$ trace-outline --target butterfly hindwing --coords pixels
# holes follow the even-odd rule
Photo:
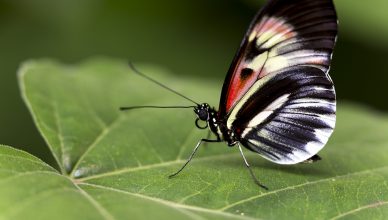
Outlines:
[[[272,0],[261,10],[253,21],[229,70],[224,84],[221,96],[219,111],[220,116],[226,116],[234,107],[239,100],[243,97],[256,81],[267,75],[292,66],[312,66],[321,70],[326,73],[329,68],[332,53],[336,38],[337,30],[337,19],[332,0]]]
[[[335,93],[333,85],[331,81],[324,72],[313,67],[304,66],[306,67],[291,67],[279,73],[267,76],[262,79],[260,83],[256,83],[248,92],[249,96],[244,96],[236,106],[240,110],[231,112],[227,122],[229,129],[234,130],[240,138],[240,142],[249,149],[258,153],[271,161],[282,164],[292,164],[304,161],[316,154],[325,145],[335,126],[335,114],[336,108]]]

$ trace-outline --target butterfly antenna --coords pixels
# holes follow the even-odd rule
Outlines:
[[[184,95],[170,88],[154,79],[148,76],[136,69],[134,65],[130,62],[129,61],[129,66],[135,73],[152,82],[167,90],[192,102],[198,105],[200,104],[198,103]]]
[[[149,108],[167,109],[181,109],[190,108],[194,108],[197,106],[131,106],[129,107],[120,107],[120,110],[123,111],[136,109]]]

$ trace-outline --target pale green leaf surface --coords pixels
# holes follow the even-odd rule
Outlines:
[[[229,148],[224,144],[210,144],[202,148],[187,169],[176,178],[168,179],[167,175],[177,170],[185,160],[200,137],[206,137],[206,132],[195,128],[193,110],[139,110],[128,112],[119,112],[117,107],[125,105],[160,104],[191,104],[186,101],[157,87],[132,73],[124,62],[105,59],[96,59],[74,66],[67,66],[50,61],[37,61],[24,64],[19,75],[23,95],[38,127],[61,167],[61,175],[39,160],[27,154],[7,148],[0,148],[0,209],[6,211],[0,213],[0,218],[12,217],[19,219],[31,215],[49,219],[59,210],[63,219],[77,218],[88,219],[144,219],[154,218],[165,219],[247,219],[251,218],[274,219],[312,219],[370,217],[383,219],[388,211],[388,137],[386,133],[388,126],[388,118],[357,106],[348,104],[339,106],[337,127],[332,138],[321,153],[323,160],[317,163],[288,166],[282,166],[271,163],[252,153],[247,152],[248,158],[260,180],[269,187],[269,191],[262,190],[253,183],[236,148]],[[186,78],[178,79],[156,68],[139,65],[140,69],[196,100],[209,102],[217,106],[221,83]]]

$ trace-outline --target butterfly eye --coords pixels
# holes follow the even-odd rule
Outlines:
[[[199,119],[203,121],[206,121],[208,118],[208,112],[204,109],[200,109],[197,113]]]

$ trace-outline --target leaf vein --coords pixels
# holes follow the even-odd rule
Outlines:
[[[77,170],[82,161],[93,148],[97,146],[97,145],[112,129],[114,127],[121,122],[121,121],[123,117],[119,116],[110,124],[105,128],[101,130],[100,134],[96,136],[96,137],[92,143],[88,146],[84,152],[79,158],[75,165],[74,166],[72,171],[71,172],[70,176],[74,176],[74,174]]]
[[[116,170],[94,175],[91,176],[78,179],[78,180],[83,181],[105,177],[116,175],[143,170],[146,170],[154,168],[162,167],[179,164],[187,161],[185,160],[176,160],[172,161],[166,161],[166,162],[147,165],[140,166],[136,167],[126,168],[120,170]],[[240,154],[234,153],[230,153],[226,154],[213,156],[209,156],[205,157],[197,158],[192,162],[195,163],[199,161],[203,161],[219,159],[223,159],[231,157],[235,157],[239,155]]]
[[[356,208],[344,213],[337,215],[330,219],[333,220],[334,220],[342,218],[346,216],[351,215],[358,212],[368,209],[375,208],[383,206],[388,205],[388,201],[378,201],[378,202],[371,204],[363,206]]]
[[[40,160],[35,160],[24,157],[15,156],[11,155],[0,155],[0,159],[2,157],[12,158],[20,160],[28,161],[32,163],[41,165],[46,167],[49,168],[54,171],[54,170],[57,171],[49,165],[44,162]]]
[[[28,95],[27,97],[26,80],[25,78],[27,71],[32,67],[30,66],[34,67],[33,63],[29,63],[24,65],[19,69],[19,70],[17,74],[18,75],[18,79],[20,83],[20,88],[22,97],[28,109],[29,110],[34,121],[39,130],[43,130],[40,127],[42,123],[45,123],[43,121],[39,119],[35,113],[35,111],[30,101]],[[45,135],[41,135],[47,144],[52,154],[62,173],[66,173],[62,163],[61,164],[57,154],[54,153],[54,149],[50,143],[50,141]]]
[[[52,174],[60,176],[63,176],[59,174],[51,171],[31,171],[27,172],[13,172],[17,174],[14,175],[0,180],[0,183],[5,182],[7,182],[14,179],[24,176],[35,174],[48,174],[52,175]]]
[[[191,206],[183,204],[175,203],[170,201],[144,195],[130,192],[118,189],[100,185],[87,183],[78,183],[81,185],[85,185],[93,187],[107,190],[125,194],[127,195],[134,196],[145,199],[160,203],[167,206],[174,206],[177,208],[185,209],[194,211],[211,213],[220,215],[225,216],[237,218],[245,220],[251,220],[255,219],[257,220],[257,218],[253,218],[246,216],[241,216],[226,212],[223,212],[218,210],[202,208],[202,207]]]
[[[61,152],[61,162],[66,170],[67,164],[69,164],[69,161],[65,161],[70,157],[66,154],[65,155],[64,142],[62,129],[60,124],[60,120],[57,103],[56,102],[52,102],[51,104],[53,109],[54,122],[57,132],[56,132],[59,143],[59,148]]]
[[[87,200],[92,204],[101,215],[104,219],[110,220],[114,220],[115,218],[99,203],[90,195],[86,192],[78,185],[74,183],[74,185]]]
[[[236,202],[227,206],[223,207],[218,210],[223,211],[235,206],[260,198],[274,194],[279,194],[277,193],[286,191],[290,190],[293,190],[297,188],[300,188],[304,186],[316,184],[329,181],[333,179],[334,178],[342,178],[369,173],[379,170],[383,170],[388,168],[388,166],[384,166],[384,167],[360,171],[358,172],[350,173],[343,175],[336,176],[328,178],[318,180],[310,182],[306,182],[301,184],[290,186],[272,191],[270,192],[261,194],[244,199]]]

